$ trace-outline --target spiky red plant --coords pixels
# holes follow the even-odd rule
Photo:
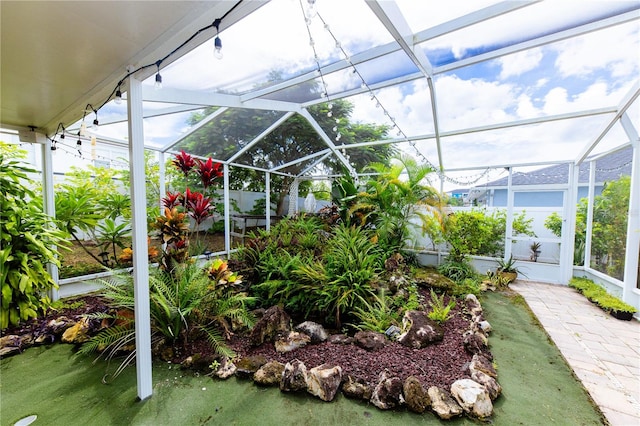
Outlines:
[[[213,163],[212,158],[210,158],[206,161],[196,159],[197,165],[196,172],[200,177],[203,185],[205,189],[212,185],[215,181],[217,179],[223,176],[222,165],[221,163]]]
[[[178,169],[182,171],[185,176],[186,177],[191,170],[196,164],[195,159],[190,155],[186,153],[182,150],[179,155],[177,154],[172,162]]]

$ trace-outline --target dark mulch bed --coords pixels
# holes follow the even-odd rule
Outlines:
[[[464,365],[471,360],[471,355],[464,350],[462,334],[469,329],[469,319],[463,312],[460,301],[452,311],[453,317],[444,324],[444,339],[440,342],[419,350],[409,348],[391,341],[382,349],[375,351],[367,351],[353,344],[335,344],[326,342],[307,346],[288,353],[281,354],[276,352],[272,343],[266,343],[254,348],[250,345],[248,337],[238,334],[234,335],[227,344],[240,356],[262,355],[268,360],[276,360],[283,363],[296,359],[300,360],[309,368],[328,363],[341,366],[344,373],[363,379],[370,385],[375,385],[381,372],[386,369],[393,375],[404,381],[409,376],[416,376],[425,387],[438,386],[444,389],[449,389],[451,384],[458,379],[469,378]],[[85,303],[81,307],[70,309],[50,310],[45,316],[25,323],[17,327],[11,327],[3,331],[3,335],[15,334],[22,335],[30,333],[36,336],[42,334],[50,320],[63,316],[72,319],[80,319],[84,314],[109,311],[104,299],[93,295],[78,297]],[[202,340],[176,350],[172,363],[181,363],[187,356],[199,353],[205,359],[214,359],[211,348]],[[423,300],[429,300],[429,292],[421,291]]]

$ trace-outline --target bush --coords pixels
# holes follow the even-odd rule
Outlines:
[[[0,226],[0,280],[2,287],[2,308],[0,312],[0,329],[4,329],[11,324],[15,325],[21,321],[36,317],[49,306],[50,302],[46,292],[57,286],[46,269],[48,263],[60,266],[57,256],[59,252],[51,247],[62,247],[66,245],[66,234],[57,228],[50,217],[44,213],[38,195],[29,187],[34,185],[28,175],[37,171],[22,164],[19,159],[24,158],[25,153],[8,144],[0,143]]]

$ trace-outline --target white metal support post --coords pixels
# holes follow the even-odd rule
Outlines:
[[[506,261],[510,258],[512,253],[513,221],[514,197],[512,182],[513,168],[509,166],[508,170],[507,197],[507,209],[506,226],[505,237],[504,260]]]
[[[596,167],[596,161],[590,161],[589,187],[588,190],[588,201],[586,225],[586,233],[584,255],[584,268],[590,267],[591,261],[592,232],[593,228],[593,213],[595,198],[595,189]]]
[[[231,251],[231,238],[230,234],[231,230],[230,217],[230,205],[229,182],[229,165],[225,163],[223,166],[223,194],[224,212],[225,234],[225,250],[228,258]]]
[[[269,172],[265,172],[265,202],[266,206],[265,211],[266,209],[265,215],[266,213],[266,231],[270,231],[270,219],[271,214],[270,201],[270,174]]]
[[[638,308],[638,298],[633,296],[633,290],[637,291],[639,286],[638,273],[638,267],[640,248],[640,137],[635,127],[626,113],[621,118],[621,124],[632,142],[633,151],[629,206],[627,226],[626,245],[624,276],[624,284],[622,298],[626,303],[632,304]]]
[[[56,217],[55,204],[54,185],[51,144],[51,141],[43,135],[38,134],[37,137],[38,142],[41,143],[43,175],[42,174],[43,186],[43,205],[45,214],[52,218]],[[47,270],[55,284],[59,284],[59,269],[55,264],[47,263]],[[50,288],[49,295],[52,301],[59,300],[59,292],[57,288]],[[57,250],[55,246],[50,249]]]
[[[568,180],[568,187],[563,208],[563,220],[561,234],[560,269],[560,282],[567,285],[573,274],[573,259],[575,236],[575,219],[577,208],[577,172],[578,166],[574,163],[569,163]]]
[[[159,172],[159,198],[158,203],[159,201],[160,214],[163,215],[164,213],[164,207],[162,203],[162,199],[166,196],[166,185],[165,181],[166,177],[165,162],[165,152],[158,152]]]
[[[133,269],[135,307],[136,366],[138,398],[143,401],[152,395],[152,368],[149,290],[149,274],[147,234],[145,169],[144,146],[143,117],[141,82],[130,75],[128,82],[128,99],[127,106],[128,112],[129,162],[131,181]]]

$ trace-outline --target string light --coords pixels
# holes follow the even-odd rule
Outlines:
[[[162,88],[162,77],[160,74],[160,66],[162,62],[162,60],[158,60],[156,63],[157,68],[157,72],[155,76],[155,81],[154,86],[156,90],[158,90]]]
[[[115,95],[114,102],[119,105],[122,103],[122,94],[120,89],[120,85],[118,85]]]
[[[219,26],[221,22],[221,20],[220,19],[216,19],[213,24],[213,25],[216,29],[216,36],[214,42],[214,57],[218,59],[222,59],[223,58],[223,54],[221,50],[222,48],[222,44],[221,40],[218,35],[219,33]]]

